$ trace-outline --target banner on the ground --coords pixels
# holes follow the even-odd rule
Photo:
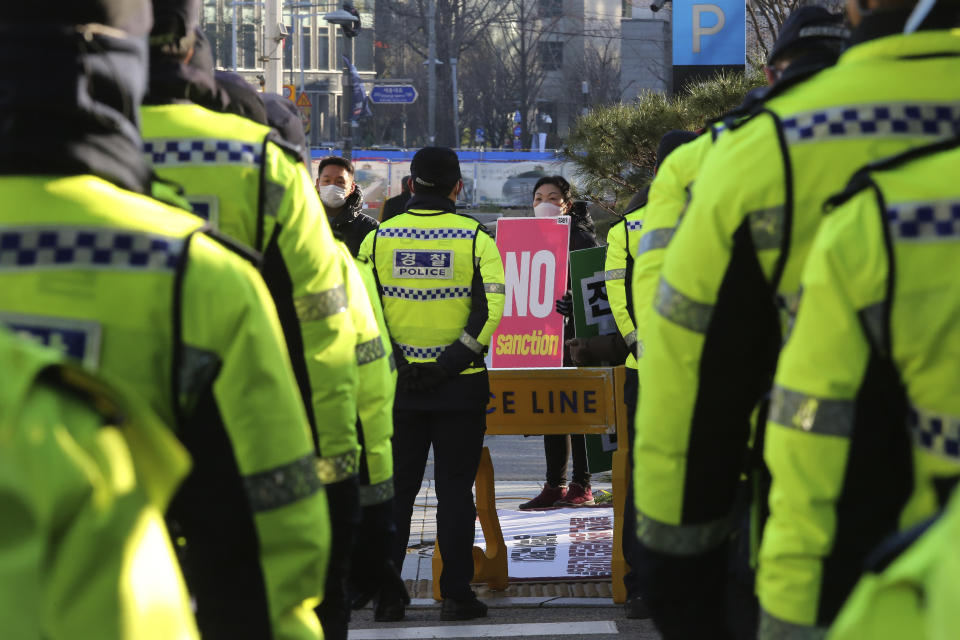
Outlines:
[[[528,368],[561,367],[563,358],[563,317],[555,311],[555,301],[564,295],[567,279],[567,258],[570,224],[568,215],[555,218],[499,218],[497,225],[496,241],[502,259],[505,273],[506,297],[503,317],[491,340],[492,368]]]
[[[613,508],[571,508],[542,511],[497,510],[508,553],[508,574],[511,580],[608,580],[611,574],[614,517]],[[475,544],[481,547],[485,545],[479,521],[476,526]]]
[[[605,263],[606,246],[574,251],[570,252],[570,265],[573,301],[575,336],[579,338],[615,333],[617,330],[606,292],[604,263]]]

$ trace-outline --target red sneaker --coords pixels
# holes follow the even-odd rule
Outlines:
[[[519,506],[520,510],[540,509],[553,507],[556,502],[564,498],[568,494],[566,486],[553,487],[545,482],[544,488],[538,496],[527,502]]]
[[[573,507],[594,505],[595,503],[591,489],[589,485],[585,487],[577,483],[572,482],[564,497],[556,502],[556,506],[562,506]]]

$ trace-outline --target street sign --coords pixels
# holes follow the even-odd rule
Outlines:
[[[296,89],[295,85],[282,85],[282,94],[284,98],[288,99],[293,102],[295,101]]]
[[[418,97],[418,93],[413,85],[377,85],[372,88],[369,98],[374,103],[380,104],[384,103],[407,104],[414,103]]]
[[[311,116],[312,102],[305,91],[297,96],[295,103],[299,111],[305,134],[309,134],[311,127]]]

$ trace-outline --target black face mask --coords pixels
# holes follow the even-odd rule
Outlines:
[[[5,69],[0,85],[0,174],[96,175],[129,190],[145,193],[149,191],[150,170],[141,153],[141,142],[138,130],[140,105],[146,88],[147,37],[129,37],[122,32],[98,25],[65,26],[31,24],[27,30],[21,24],[0,24],[0,64]],[[36,73],[37,62],[43,62],[45,74]]]

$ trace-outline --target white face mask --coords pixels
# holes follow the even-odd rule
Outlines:
[[[346,189],[334,184],[320,186],[318,191],[322,202],[327,206],[331,208],[339,208],[345,204],[347,194]]]
[[[542,218],[563,216],[563,209],[559,206],[550,202],[541,202],[534,207],[534,211],[535,217]]]

